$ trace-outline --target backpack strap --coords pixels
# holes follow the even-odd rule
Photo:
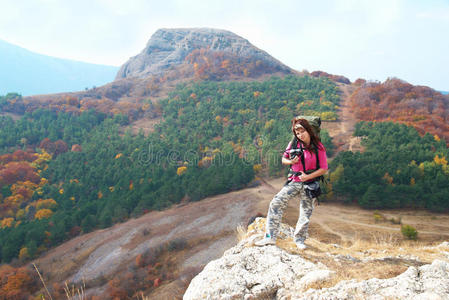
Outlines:
[[[316,158],[316,167],[314,171],[313,169],[313,172],[319,169],[320,169],[320,165],[318,152],[318,148],[315,144],[314,147],[314,151]],[[303,168],[305,174],[308,174],[306,173],[305,164],[305,159],[303,154],[301,157],[301,161]],[[316,178],[315,177],[314,181],[318,181],[319,180],[323,181],[324,177],[322,176],[320,176]],[[300,145],[300,148],[303,152],[304,150],[303,146],[302,148],[302,143],[301,143],[298,141]]]
[[[301,161],[303,168],[304,173],[306,173],[305,164],[305,160],[304,155],[301,155]],[[302,147],[302,143],[299,142],[300,148],[303,154],[304,148]]]
[[[316,170],[320,169],[319,155],[318,151],[318,147],[315,147],[316,163]],[[318,177],[317,176],[317,180],[322,180],[320,181],[324,182],[324,176],[322,175]]]
[[[292,181],[294,176],[297,176],[301,173],[299,172],[294,172],[292,168],[292,165],[290,165],[287,177],[287,181],[286,181],[285,185],[287,185]],[[297,137],[295,136],[294,136],[291,141],[290,144],[291,145],[290,149],[295,149],[297,146],[299,141]],[[291,176],[291,180],[290,178]]]
[[[291,149],[298,148],[298,144],[303,153],[304,149],[305,150],[302,144],[296,136],[293,137],[291,144]],[[314,147],[314,151],[316,158],[316,167],[314,171],[320,169],[320,165],[318,152],[318,148],[315,144]],[[292,166],[290,164],[289,170],[288,177],[298,176],[301,172],[295,172],[292,170]],[[305,160],[304,155],[301,155],[300,157],[303,168],[304,173],[307,174],[306,172],[305,165]],[[318,180],[324,181],[324,177],[320,176],[313,180],[315,181]],[[292,180],[288,180],[286,184],[287,184]]]
[[[316,146],[315,145],[314,150],[316,157],[316,170],[320,169],[319,157],[318,152],[318,147]]]

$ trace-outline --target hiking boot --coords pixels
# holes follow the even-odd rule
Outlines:
[[[271,245],[275,245],[275,240],[269,237],[264,237],[264,238],[256,242],[255,243],[256,246],[262,246]]]
[[[296,245],[299,250],[303,250],[307,248],[307,246],[303,243],[305,242],[299,241],[295,243],[297,244]]]

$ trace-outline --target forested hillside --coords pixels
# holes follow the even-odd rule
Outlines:
[[[260,172],[281,174],[280,154],[291,137],[289,126],[291,118],[298,114],[316,114],[327,120],[335,119],[338,102],[337,87],[327,79],[289,76],[282,79],[275,77],[263,82],[232,82],[228,83],[206,82],[180,85],[167,99],[159,102],[164,121],[147,137],[142,134],[120,133],[120,128],[129,122],[127,116],[99,113],[91,110],[68,112],[40,110],[27,113],[17,122],[7,116],[0,116],[0,182],[1,186],[0,205],[0,258],[3,263],[16,258],[27,260],[70,238],[97,228],[103,228],[149,211],[161,209],[182,201],[196,201],[208,196],[244,187]],[[0,108],[19,96],[18,95],[0,97]],[[332,146],[329,136],[323,131],[323,142],[331,154]]]
[[[436,135],[449,141],[449,96],[443,94],[425,86],[415,86],[396,78],[391,78],[382,83],[376,82],[366,82],[361,79],[354,83],[359,86],[353,94],[351,98],[352,108],[359,120],[372,121],[389,121],[400,122],[416,128],[420,134],[430,133]]]
[[[412,127],[390,122],[379,123],[373,122],[361,122],[356,125],[355,135],[363,137],[362,145],[367,149],[362,153],[342,152],[337,155],[332,164],[331,181],[331,188],[334,194],[344,196],[347,201],[355,202],[366,208],[424,208],[438,212],[449,212],[449,168],[447,160],[449,156],[449,151],[444,140],[426,133],[423,137]]]

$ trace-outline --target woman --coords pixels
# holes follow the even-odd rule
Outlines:
[[[327,162],[326,151],[318,136],[317,136],[306,119],[292,119],[292,128],[293,134],[297,137],[293,141],[289,143],[282,157],[282,163],[285,165],[291,165],[291,168],[294,173],[289,179],[288,183],[282,189],[272,200],[269,207],[266,223],[265,237],[261,240],[254,243],[258,246],[271,245],[275,244],[278,228],[282,219],[283,212],[287,206],[289,200],[298,194],[300,198],[300,207],[299,216],[293,238],[298,248],[302,250],[306,248],[304,242],[307,236],[309,222],[313,209],[313,202],[315,198],[309,197],[304,188],[304,183],[318,180],[318,178],[326,173],[328,168]],[[298,155],[294,157],[290,154],[292,148],[297,149],[303,149],[303,159]],[[298,145],[292,145],[297,139]],[[302,161],[304,161],[305,167],[304,169]],[[316,154],[318,154],[318,161],[317,159]],[[307,171],[308,175],[303,171]]]

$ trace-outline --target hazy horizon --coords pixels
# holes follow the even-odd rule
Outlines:
[[[68,2],[48,0],[26,0],[20,2],[2,1],[3,16],[0,22],[0,39],[34,52],[50,56],[91,63],[114,66],[119,66],[142,51],[153,33],[160,28],[181,28],[206,27],[229,30],[241,36],[293,69],[313,71],[319,70],[348,77],[352,82],[358,78],[382,81],[389,77],[397,77],[415,85],[426,85],[438,90],[449,91],[449,56],[449,41],[444,38],[449,30],[449,2],[434,0],[425,2],[398,0],[373,2],[365,0],[326,0],[315,3],[287,0],[280,4],[271,0],[219,1],[209,3],[199,0],[188,1],[170,0],[164,2],[137,0],[127,3],[116,0],[103,0]]]
[[[2,68],[0,70],[0,95],[5,95],[9,93],[18,93],[24,96],[43,94],[50,94],[64,92],[74,92],[105,84],[114,80],[118,67],[113,66],[101,65],[55,57],[33,52],[21,47],[0,40],[0,64]]]

